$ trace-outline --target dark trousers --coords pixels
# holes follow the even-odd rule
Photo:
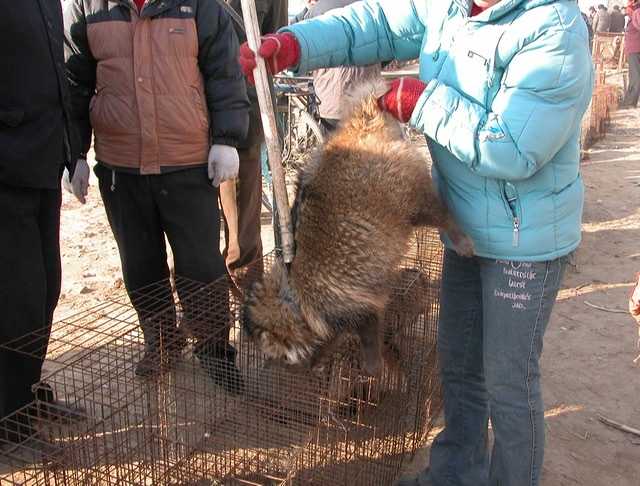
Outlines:
[[[237,181],[229,181],[222,184],[220,188],[220,197],[225,219],[225,235],[226,243],[224,253],[227,269],[234,280],[241,280],[247,265],[262,257],[261,228],[262,188],[262,178],[260,154],[260,139],[253,146],[238,151],[240,161],[238,177]]]
[[[189,302],[186,288],[181,278],[208,284],[225,275],[225,265],[219,249],[220,219],[218,204],[218,189],[212,186],[207,174],[206,166],[157,175],[137,175],[113,171],[98,163],[95,170],[108,219],[119,249],[124,283],[140,320],[147,350],[157,350],[163,339],[170,343],[177,334],[175,318],[171,318],[173,303],[165,240],[165,235],[173,251],[178,294],[183,302]],[[215,336],[225,347],[228,340],[228,290],[221,288],[216,297],[210,295],[198,310],[185,304],[185,324],[199,341]],[[158,310],[170,309],[159,317]]]
[[[61,190],[21,188],[0,184],[0,308],[2,312],[0,319],[0,343],[5,344],[19,337],[38,331],[38,338],[31,341],[26,351],[36,356],[32,357],[0,349],[0,418],[5,417],[34,400],[31,387],[41,379],[41,372],[48,342],[53,315],[60,294],[61,284],[61,271],[59,238]]]
[[[325,118],[321,118],[320,121],[321,125],[327,133],[330,133],[336,130],[340,121],[339,119]]]
[[[628,54],[629,76],[629,83],[623,102],[623,106],[636,107],[640,98],[640,53],[632,53]]]

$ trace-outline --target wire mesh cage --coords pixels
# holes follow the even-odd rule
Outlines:
[[[128,296],[118,297],[54,326],[48,349],[54,368],[42,383],[35,386],[36,401],[0,422],[0,484],[36,485],[297,485],[390,485],[415,450],[423,443],[441,406],[437,372],[436,329],[442,258],[441,245],[435,232],[421,229],[397,272],[393,295],[385,314],[385,346],[401,366],[386,366],[377,377],[362,372],[358,338],[346,334],[320,368],[265,360],[259,349],[241,330],[244,290],[275,262],[273,254],[254,264],[239,292],[232,292],[226,280],[207,285],[178,278],[157,284]],[[42,335],[36,333],[6,345],[13,350],[33,357],[42,352]],[[147,362],[146,374],[140,373],[140,360]]]

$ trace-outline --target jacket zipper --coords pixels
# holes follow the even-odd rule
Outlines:
[[[513,228],[512,239],[512,245],[514,248],[519,246],[520,236],[520,230],[521,220],[518,211],[518,195],[514,186],[506,181],[502,181],[502,195],[508,209],[508,214],[512,219]],[[511,194],[508,194],[507,189],[508,184],[512,189]]]

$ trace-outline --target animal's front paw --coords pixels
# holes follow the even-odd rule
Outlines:
[[[471,238],[465,235],[464,235],[455,242],[454,243],[454,249],[459,256],[466,257],[472,257],[475,253],[475,249],[474,244]]]
[[[475,253],[475,248],[472,239],[467,235],[451,220],[451,223],[446,231],[446,233],[453,245],[454,249],[458,255],[465,257],[472,257]]]
[[[383,367],[382,360],[382,356],[366,356],[363,362],[363,371],[368,375],[374,377],[379,375],[382,371]]]

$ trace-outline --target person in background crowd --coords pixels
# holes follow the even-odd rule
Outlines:
[[[588,10],[589,25],[592,26],[593,26],[593,21],[597,12],[596,11],[595,7],[591,6],[590,6]]]
[[[420,59],[420,79],[400,78],[379,99],[380,108],[425,134],[433,160],[433,177],[441,196],[460,226],[474,240],[476,256],[467,259],[456,254],[446,236],[438,341],[446,424],[431,448],[430,469],[400,481],[401,486],[538,486],[542,475],[545,427],[539,363],[545,332],[570,254],[580,245],[584,188],[579,169],[581,120],[591,100],[594,75],[587,42],[588,36],[577,3],[558,0],[473,0],[367,0],[282,29],[278,34],[264,37],[259,52],[269,66],[302,72],[345,65],[366,65],[394,60]],[[247,73],[255,66],[255,54],[244,44],[240,48],[242,69]],[[488,439],[489,418],[495,435],[490,451]]]
[[[228,271],[237,288],[242,288],[242,281],[247,265],[260,259],[262,255],[261,227],[262,191],[261,148],[264,138],[259,107],[255,87],[249,86],[247,91],[251,103],[249,128],[247,137],[238,144],[240,164],[237,186],[235,181],[227,181],[220,186],[220,198],[225,220],[225,249],[223,253]],[[272,32],[288,24],[288,0],[256,0],[256,8],[261,32]],[[234,21],[236,33],[243,43],[246,39],[245,28]],[[242,18],[241,0],[230,0],[229,5]]]
[[[62,6],[56,1],[35,0],[26,2],[4,2],[0,25],[0,153],[0,261],[0,344],[5,345],[18,338],[38,331],[37,338],[29,338],[31,357],[0,349],[0,420],[35,400],[31,387],[40,380],[54,313],[61,290],[61,262],[59,237],[61,198],[60,181],[64,165],[73,174],[80,144],[71,123],[68,86],[64,69]],[[20,441],[33,434],[29,423],[18,428],[14,420],[1,424],[0,444]],[[53,402],[53,394],[47,393],[45,385],[40,400]],[[46,412],[40,409],[34,415]]]
[[[313,70],[313,81],[315,92],[320,102],[319,109],[322,127],[329,132],[336,128],[341,117],[341,112],[344,101],[343,97],[348,93],[351,88],[363,82],[380,76],[381,68],[380,63],[369,66],[344,66],[327,69]],[[357,0],[319,0],[310,7],[306,19],[317,17],[331,10],[349,5]]]
[[[633,290],[630,296],[628,304],[629,312],[636,322],[638,326],[638,336],[637,345],[640,349],[640,272],[636,277],[636,282]],[[640,356],[638,356],[635,361],[640,360]]]
[[[164,237],[173,249],[178,294],[185,299],[183,279],[209,284],[227,273],[219,248],[220,218],[218,205],[219,183],[237,177],[239,160],[236,148],[247,135],[249,106],[244,79],[237,63],[238,41],[227,13],[218,2],[210,0],[133,0],[114,3],[98,0],[68,0],[65,7],[66,65],[74,107],[73,118],[82,136],[83,154],[77,162],[84,169],[93,131],[95,137],[96,173],[107,216],[119,249],[125,286],[139,317],[145,340],[145,354],[134,370],[140,378],[157,374],[162,355],[176,357],[184,345],[174,319],[152,319],[160,308],[174,305]],[[228,290],[220,290],[219,295],[206,297],[212,303],[196,322],[186,304],[183,323],[196,338],[195,353],[213,380],[230,392],[239,392],[242,380],[235,364],[235,351],[229,342]],[[86,186],[87,170],[72,179],[72,187]],[[157,283],[154,300],[146,299],[143,288]]]
[[[611,18],[609,13],[606,8],[603,4],[599,4],[595,15],[592,22],[592,27],[594,35],[600,32],[609,32],[610,27],[611,23]]]
[[[630,19],[628,23],[625,38],[625,44],[624,46],[628,61],[629,73],[628,86],[621,105],[622,107],[633,108],[637,106],[640,98],[640,2],[636,1],[626,9]]]
[[[629,310],[631,314],[640,326],[640,272],[637,276],[637,280],[629,300]]]
[[[591,21],[588,15],[583,12],[581,12],[582,17],[584,21],[588,31],[588,35],[589,49],[592,50],[593,44],[593,31],[591,25]]]
[[[614,33],[620,33],[624,32],[625,28],[625,15],[621,11],[619,5],[614,5],[610,14],[611,21],[610,22],[610,27],[609,32]]]
[[[305,0],[305,7],[297,14],[293,18],[289,24],[294,24],[300,22],[309,18],[311,8],[316,4],[318,0]]]

